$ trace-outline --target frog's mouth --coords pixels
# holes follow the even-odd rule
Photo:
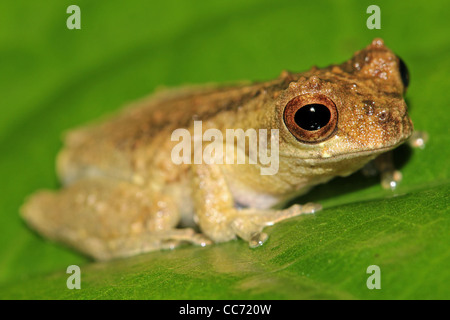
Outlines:
[[[280,154],[280,157],[294,159],[301,161],[309,162],[310,161],[319,162],[323,164],[330,163],[336,163],[341,162],[346,160],[363,161],[363,158],[367,158],[367,161],[369,161],[381,154],[389,151],[394,149],[405,142],[403,141],[392,146],[375,149],[363,150],[353,152],[337,154],[328,156],[318,155],[314,157],[301,158],[297,156],[293,155]]]
[[[389,147],[378,148],[378,149],[363,150],[352,152],[341,154],[334,155],[328,158],[318,158],[319,162],[321,160],[332,160],[330,159],[337,161],[342,160],[348,158],[355,158],[372,157],[374,158],[379,155],[383,153],[387,152],[396,148],[400,145],[404,143],[404,141],[401,142]]]
[[[413,131],[413,127],[412,123],[406,113],[400,121],[401,124],[397,126],[397,132],[395,135],[399,137],[390,141],[388,139],[383,143],[387,145],[380,147],[367,147],[360,150],[350,151],[352,150],[344,151],[341,153],[332,154],[328,155],[323,153],[318,155],[316,159],[318,161],[339,161],[345,159],[351,159],[353,158],[358,159],[366,157],[371,157],[373,158],[383,153],[387,152],[396,148],[406,142],[411,135]]]
[[[337,154],[326,156],[319,154],[314,157],[303,158],[301,159],[297,156],[280,154],[280,156],[288,158],[296,159],[306,161],[312,161],[319,162],[323,164],[330,163],[336,163],[341,162],[347,160],[352,161],[369,161],[383,153],[390,151],[396,148],[405,142],[407,139],[405,138],[392,145],[379,148],[375,148]]]
[[[310,154],[303,157],[295,154],[280,153],[279,156],[288,159],[296,159],[307,162],[314,161],[324,164],[331,163],[345,162],[346,160],[360,162],[369,161],[381,154],[394,149],[406,142],[413,132],[413,125],[406,113],[396,127],[397,131],[392,135],[398,138],[377,141],[379,146],[361,145],[359,147],[357,141],[353,142],[354,146],[350,142],[346,147],[342,146],[335,148],[332,143],[338,145],[341,143],[347,144],[348,140],[340,141],[338,134],[333,137],[338,140],[333,141],[331,139],[314,146],[309,145],[308,149],[313,148],[317,148],[315,153],[312,149]]]
[[[405,142],[404,140],[394,145],[387,147],[379,148],[377,149],[363,150],[347,153],[334,155],[330,157],[321,157],[317,158],[317,160],[322,161],[328,161],[326,160],[335,161],[339,161],[344,159],[357,158],[370,157],[374,158],[379,155],[383,153],[387,152],[396,148],[400,145],[404,143]]]

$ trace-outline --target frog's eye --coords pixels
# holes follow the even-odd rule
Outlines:
[[[284,121],[291,134],[299,141],[307,143],[317,143],[325,140],[330,137],[335,130],[337,125],[338,117],[337,109],[333,101],[323,95],[317,95],[308,94],[304,95],[298,96],[288,102],[284,110]]]
[[[397,55],[397,57],[399,60],[399,70],[404,88],[405,93],[408,87],[410,78],[408,69],[406,65],[403,60],[399,57]]]

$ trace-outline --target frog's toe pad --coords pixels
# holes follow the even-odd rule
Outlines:
[[[249,247],[251,248],[255,248],[263,245],[268,238],[268,235],[265,233],[256,232],[252,234],[250,239],[249,242]]]

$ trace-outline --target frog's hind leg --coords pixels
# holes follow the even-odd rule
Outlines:
[[[208,244],[209,240],[202,235],[196,233],[191,229],[175,229],[180,218],[174,202],[162,195],[125,181],[99,177],[80,180],[58,191],[40,191],[33,195],[21,209],[22,215],[29,225],[45,236],[56,241],[62,242],[98,260],[108,260],[166,248],[172,248],[187,242],[202,245]]]

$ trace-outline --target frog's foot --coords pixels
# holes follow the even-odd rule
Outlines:
[[[167,244],[166,248],[172,249],[179,245],[183,243],[189,243],[195,245],[201,246],[203,247],[212,244],[212,241],[204,235],[199,233],[196,233],[193,229],[189,228],[184,228],[182,229],[174,229],[160,232],[158,235],[162,244]]]
[[[257,247],[263,244],[268,239],[268,235],[262,232],[264,227],[273,225],[280,221],[303,214],[310,214],[321,210],[322,206],[318,204],[310,203],[303,205],[299,205],[297,204],[283,210],[260,210],[246,209],[238,211],[238,217],[234,218],[231,223],[231,227],[237,236],[249,242],[249,247]]]
[[[367,164],[365,166],[362,170],[362,173],[367,177],[374,176],[379,173],[380,174],[381,186],[385,189],[395,190],[398,185],[402,179],[402,175],[400,171],[395,169],[393,158],[393,153],[394,152],[390,151],[380,155],[375,159]],[[423,149],[428,141],[429,139],[428,133],[423,131],[414,131],[408,140],[408,144],[413,148],[418,148]]]
[[[417,131],[415,130],[412,134],[408,140],[408,143],[411,147],[416,148],[424,149],[429,139],[429,136],[427,132],[423,131]]]
[[[104,249],[95,251],[92,255],[98,260],[108,260],[126,257],[163,249],[174,249],[180,245],[189,243],[203,247],[212,243],[210,239],[203,235],[195,232],[192,228],[185,228],[183,229],[174,229],[148,232],[114,239],[107,241]]]
[[[379,174],[381,186],[385,189],[394,190],[398,185],[402,179],[402,175],[400,171],[395,169],[393,158],[393,152],[389,151],[380,155],[372,161],[367,164],[362,170],[362,173],[366,176],[370,177]]]
[[[381,173],[381,184],[384,189],[389,189],[394,190],[402,179],[402,175],[400,171],[396,170],[391,170],[389,171],[385,171]]]

